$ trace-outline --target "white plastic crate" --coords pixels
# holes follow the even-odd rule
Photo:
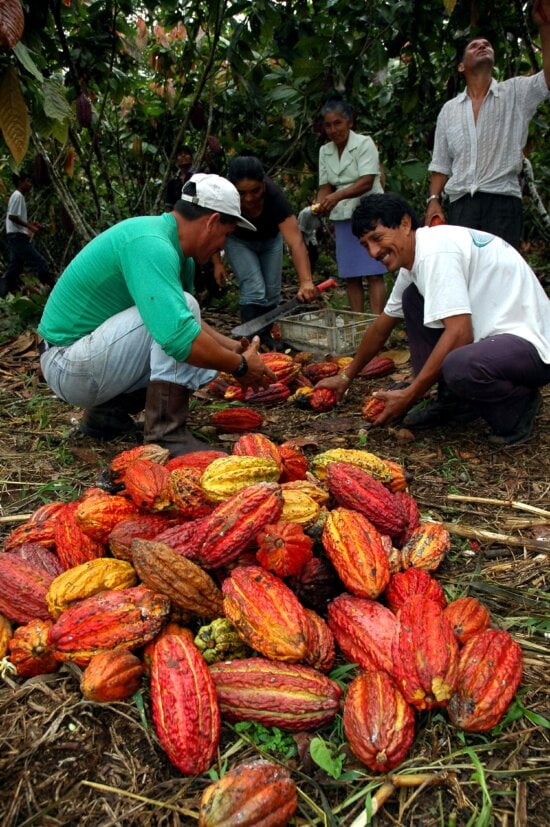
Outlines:
[[[328,308],[313,312],[307,312],[281,318],[278,322],[283,342],[298,350],[312,351],[324,354],[339,355],[351,355],[355,353],[365,331],[376,317],[375,315]]]

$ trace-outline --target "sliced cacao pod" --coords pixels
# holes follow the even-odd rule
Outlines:
[[[520,647],[506,631],[486,629],[466,642],[460,654],[456,692],[451,698],[448,708],[449,717],[454,725],[467,731],[476,732],[486,731],[497,725],[506,711],[522,679],[522,653]]]
[[[129,562],[108,558],[99,558],[79,565],[57,576],[52,582],[46,595],[46,600],[51,617],[56,619],[71,605],[81,600],[103,591],[129,588],[137,584],[137,573]]]
[[[277,376],[277,381],[289,385],[301,371],[303,367],[290,356],[283,353],[271,352],[261,353],[259,355],[264,364]]]
[[[329,463],[335,462],[348,463],[361,469],[385,484],[391,482],[392,477],[392,473],[384,461],[375,455],[366,451],[358,449],[346,449],[339,448],[335,449],[330,449],[315,456],[311,463],[311,470],[319,480],[324,481],[327,475],[327,467]]]
[[[299,574],[305,563],[312,558],[313,540],[304,533],[303,528],[298,524],[281,520],[275,523],[265,525],[256,537],[259,549],[256,555],[257,560],[263,568],[282,578]]]
[[[221,726],[216,689],[207,665],[194,644],[180,636],[168,635],[157,642],[153,650],[151,668],[151,697],[153,721],[162,747],[171,762],[185,775],[197,775],[206,771],[214,760],[218,747]]]
[[[285,383],[278,381],[258,390],[248,389],[245,396],[245,400],[248,405],[258,405],[271,406],[283,403],[288,399],[291,393],[289,387]]]
[[[221,592],[210,576],[200,566],[178,554],[167,545],[154,540],[150,541],[137,539],[132,542],[132,557],[135,568],[144,584],[156,592],[167,596],[173,604],[193,614],[210,618],[223,616],[223,600]]]
[[[223,777],[205,789],[201,798],[199,810],[199,827],[226,827],[239,824],[249,827],[286,827],[297,809],[297,791],[288,771],[285,767],[262,758],[244,762],[225,773]]]
[[[217,506],[210,516],[205,517],[200,529],[200,542],[196,556],[199,563],[207,569],[215,569],[231,563],[254,542],[257,535],[265,525],[281,517],[283,509],[283,494],[280,486],[275,483],[259,483],[245,488]]]
[[[258,412],[249,407],[243,406],[231,407],[217,412],[212,415],[210,421],[218,433],[245,433],[259,430],[263,423],[263,416]]]
[[[391,611],[376,601],[356,597],[346,594],[341,594],[333,599],[328,605],[328,625],[333,634],[337,644],[347,661],[358,664],[364,670],[381,669],[391,674],[393,669],[392,644],[397,625],[396,617]]]
[[[445,609],[444,613],[451,623],[454,632],[460,646],[462,646],[473,637],[488,628],[490,624],[490,614],[486,607],[475,598],[471,597],[463,597],[450,602]],[[407,571],[414,571],[412,568]]]
[[[398,623],[392,645],[393,675],[399,688],[406,700],[419,710],[430,709],[437,706],[446,706],[456,690],[458,673],[458,645],[450,622],[439,605],[421,595],[417,595],[410,598],[399,611],[397,617]]]
[[[242,660],[220,662],[208,667],[214,681],[220,710],[222,717],[230,722],[241,721],[255,721],[267,726],[275,726],[286,731],[297,732],[317,729],[331,722],[339,710],[342,691],[338,684],[311,667],[297,664],[277,662],[263,658],[251,658]]]
[[[110,703],[127,699],[138,690],[145,667],[139,658],[124,648],[101,652],[93,656],[81,675],[80,688],[83,696],[86,700],[102,703]]]
[[[306,656],[308,649],[308,622],[305,611],[292,591],[277,577],[257,566],[235,568],[223,583],[224,607],[226,617],[232,622],[242,639],[253,649],[272,660],[291,661],[300,661]]]
[[[48,636],[53,624],[51,620],[43,620],[36,618],[25,625],[17,627],[8,645],[10,654],[8,659],[16,667],[18,675],[22,677],[31,677],[52,672],[58,668],[59,663],[54,656],[53,648],[48,642]]]
[[[206,468],[201,477],[201,486],[208,499],[213,502],[222,502],[243,489],[258,483],[278,482],[280,474],[280,466],[271,458],[248,456],[229,456],[215,460]]]
[[[73,661],[80,665],[86,665],[93,655],[108,649],[126,648],[132,650],[146,643],[157,634],[165,621],[170,609],[169,599],[164,594],[156,594],[142,585],[127,589],[103,592],[83,600],[66,610],[56,621],[50,631],[48,643],[54,647],[56,659],[63,661]]]
[[[323,527],[322,538],[323,547],[347,590],[358,597],[376,599],[386,587],[390,579],[389,562],[378,531],[365,516],[349,509],[337,508],[328,514]]]
[[[411,535],[401,550],[402,568],[415,567],[431,571],[437,569],[452,546],[449,533],[439,522],[422,523]]]
[[[389,675],[382,671],[369,671],[358,676],[349,686],[344,705],[343,720],[344,730],[351,750],[355,756],[374,772],[386,772],[400,765],[408,753],[414,738],[415,721],[413,708],[407,703]]]
[[[393,575],[384,593],[384,598],[391,611],[397,613],[413,595],[422,595],[438,604],[444,610],[447,603],[443,589],[439,583],[425,570],[410,568],[403,572],[399,572]]]
[[[346,509],[351,509],[363,515],[383,534],[388,534],[393,537],[398,535],[405,529],[407,518],[403,511],[400,503],[395,497],[384,485],[362,469],[346,463],[334,462],[327,466],[326,484],[329,491],[338,503]]]
[[[226,389],[223,395],[223,399],[229,401],[235,401],[244,402],[246,393],[242,386],[230,384]]]

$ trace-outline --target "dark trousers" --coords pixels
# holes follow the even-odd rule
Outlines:
[[[523,213],[521,199],[514,196],[501,195],[481,192],[477,192],[473,196],[465,195],[447,206],[447,220],[449,224],[472,228],[488,232],[503,239],[515,248],[519,249],[521,240],[523,223]]]
[[[459,397],[471,403],[480,416],[488,422],[495,434],[506,434],[513,430],[529,406],[535,389],[550,382],[550,365],[544,364],[533,345],[520,337],[509,334],[499,334],[453,350],[444,359],[442,365],[442,378],[450,390]],[[413,369],[415,374],[419,373],[444,330],[425,327],[423,323],[424,300],[414,284],[403,292],[403,307]]]
[[[2,281],[5,295],[8,291],[17,289],[20,276],[26,264],[35,272],[42,283],[52,285],[53,281],[47,261],[42,254],[37,251],[26,234],[20,233],[10,233],[6,235],[9,257],[9,262]]]

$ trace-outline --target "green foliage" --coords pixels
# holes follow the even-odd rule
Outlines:
[[[240,736],[249,740],[258,746],[262,751],[278,755],[287,759],[293,757],[297,754],[297,749],[296,744],[292,736],[275,727],[266,727],[259,723],[243,721],[235,724],[234,729]]]
[[[342,775],[342,769],[346,759],[345,753],[341,752],[337,746],[317,736],[312,739],[310,746],[310,754],[314,762],[329,775],[337,781]]]

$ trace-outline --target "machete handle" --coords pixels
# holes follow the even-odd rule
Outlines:
[[[337,283],[334,278],[330,278],[316,285],[315,285],[317,290],[321,293],[328,289],[337,287]]]

